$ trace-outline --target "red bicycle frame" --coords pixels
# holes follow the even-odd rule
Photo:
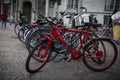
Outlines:
[[[90,35],[89,35],[87,30],[82,30],[72,29],[68,29],[61,27],[56,27],[57,23],[53,25],[49,33],[46,33],[45,36],[48,40],[48,48],[46,49],[50,48],[52,41],[54,38],[54,37],[58,38],[58,39],[65,47],[67,44],[67,42],[61,37],[63,36],[61,36],[59,31],[72,32],[83,34],[83,38],[77,51],[76,51],[73,49],[68,45],[68,50],[73,57],[74,58],[82,57],[83,58],[98,58],[102,57],[102,52],[98,50],[97,46],[96,45],[92,39],[91,39]],[[83,45],[86,38],[87,38],[88,36],[88,38],[93,45],[96,50],[96,55],[94,56],[82,56],[80,55],[80,51]],[[47,54],[46,52],[45,56]]]

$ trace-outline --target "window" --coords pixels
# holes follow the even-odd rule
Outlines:
[[[106,0],[105,5],[105,11],[113,11],[114,8],[120,9],[120,0]]]
[[[50,0],[51,3],[59,2],[58,3],[59,6],[61,4],[61,0]]]
[[[73,0],[68,0],[67,8],[69,9],[73,8]]]
[[[78,4],[79,0],[75,0],[75,8],[78,8]]]
[[[120,9],[120,0],[116,0],[116,8],[119,9]]]
[[[111,15],[104,15],[104,24],[109,24],[110,18],[111,20]]]
[[[78,1],[80,0],[68,0],[67,9],[73,9],[78,8]]]
[[[106,0],[105,4],[106,2],[105,6],[105,10],[108,11],[112,11],[114,9],[115,1],[116,0]]]

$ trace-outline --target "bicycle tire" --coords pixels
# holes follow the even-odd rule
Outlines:
[[[25,44],[29,43],[28,42],[28,39],[31,34],[32,34],[32,30],[29,30],[29,28],[25,35]]]
[[[43,39],[44,38],[44,35],[41,34],[42,31],[41,31],[41,29],[38,29],[37,31],[34,32],[29,37],[27,41],[26,46],[29,52],[34,48],[34,46],[36,46],[41,41],[41,39]],[[32,44],[32,42],[35,44]],[[34,41],[34,42],[33,41]],[[35,41],[36,41],[36,42]],[[34,42],[35,42],[35,43]]]
[[[18,39],[23,43],[25,43],[24,36],[23,27],[21,27],[21,28],[18,32]]]
[[[21,26],[19,24],[15,24],[14,29],[15,34],[18,35],[18,31],[20,30]]]
[[[25,41],[27,45],[29,39],[31,35],[39,29],[39,25],[32,26],[32,29],[29,29],[29,32],[27,33],[26,40]]]
[[[49,60],[50,55],[48,51],[50,50],[49,50],[47,45],[46,42],[42,42],[37,45],[36,47],[33,48],[33,49],[28,56],[26,61],[26,70],[27,70],[27,72],[29,72],[29,73],[35,73],[38,72],[39,70],[42,69],[44,66]],[[38,65],[37,65],[38,67],[33,69],[31,68],[35,66],[35,68],[38,61]],[[47,55],[45,57],[42,57],[43,53],[46,54],[47,53]],[[35,54],[36,50],[39,50],[39,51],[37,51],[37,54]],[[35,61],[35,63],[33,62],[31,63],[31,60]],[[41,52],[42,50],[44,50],[44,52]],[[38,55],[37,57],[36,55]],[[45,53],[45,52],[47,52]],[[46,59],[44,60],[44,59]],[[37,58],[38,57],[38,58]],[[31,64],[30,63],[31,63]]]
[[[99,42],[97,41],[103,42],[105,46],[105,50],[107,51],[105,54],[105,61],[101,63],[98,64],[98,63],[94,61],[93,58],[83,58],[83,61],[86,67],[91,70],[96,71],[103,71],[109,69],[115,62],[116,61],[118,52],[117,49],[116,44],[115,46],[114,42],[107,38],[99,38],[97,39],[93,39],[94,42]],[[91,54],[87,52],[89,51],[87,50],[91,45],[91,43],[89,43],[85,46],[88,46],[85,48],[84,55],[85,57],[86,53]],[[99,58],[94,58],[94,59],[98,59]],[[109,51],[109,55],[108,53]],[[100,59],[102,59],[101,57]],[[100,44],[99,45],[100,47]],[[112,49],[109,49],[110,48]],[[104,57],[104,54],[103,55]]]

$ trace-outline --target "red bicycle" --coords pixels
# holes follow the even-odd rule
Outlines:
[[[67,50],[74,60],[79,60],[81,57],[83,60],[83,61],[87,68],[88,68],[95,71],[101,71],[105,70],[109,68],[113,65],[117,58],[117,48],[115,44],[108,38],[97,38],[95,39],[91,38],[91,37],[87,30],[68,29],[64,27],[60,26],[59,26],[57,22],[53,22],[52,20],[48,19],[47,19],[52,25],[50,31],[45,34],[45,39],[40,42],[30,53],[27,58],[26,63],[26,69],[29,73],[33,73],[37,72],[42,68],[43,68],[45,64],[49,61],[50,61],[49,59],[51,55],[51,54],[55,54],[50,52],[53,50],[54,50],[54,46],[53,42],[56,38],[65,48],[67,45]],[[82,34],[83,36],[82,40],[80,42],[79,47],[78,45],[77,49],[72,48],[70,44],[68,44],[67,40],[66,40],[61,36],[61,32],[73,32],[77,34]],[[103,49],[101,42],[104,44],[104,48],[106,49]],[[88,39],[87,43],[85,43],[86,38]],[[83,52],[81,52],[81,49],[83,49]],[[33,57],[33,56],[37,58],[35,59]],[[40,60],[35,60],[37,59],[39,59]]]

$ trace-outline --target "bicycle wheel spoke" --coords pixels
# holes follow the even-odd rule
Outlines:
[[[102,57],[98,58],[84,58],[83,60],[86,66],[90,69],[96,71],[102,71],[107,69],[113,65],[115,61],[117,56],[117,52],[116,51],[117,49],[116,48],[111,41],[103,40],[97,40],[97,44],[98,42],[100,43],[98,44],[97,45],[99,51],[102,51],[103,55],[102,53]],[[95,52],[94,53],[93,49],[95,50],[96,49],[90,47],[92,46],[90,44],[87,48],[85,53],[90,56],[91,56],[95,55]],[[92,51],[90,50],[92,49]]]

